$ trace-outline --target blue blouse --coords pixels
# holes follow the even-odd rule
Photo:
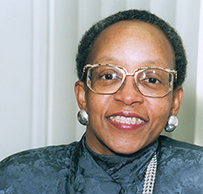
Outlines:
[[[107,156],[94,153],[85,143],[85,135],[80,141],[67,145],[53,146],[30,150],[18,153],[7,158],[0,162],[0,194],[60,194],[129,194],[142,193],[146,169],[154,153],[157,152],[157,169],[154,190],[154,194],[203,194],[203,148],[193,145],[173,140],[164,136],[160,136],[156,142],[131,155],[123,155]]]

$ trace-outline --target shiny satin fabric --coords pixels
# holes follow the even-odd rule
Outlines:
[[[90,150],[85,141],[85,135],[80,142],[75,142],[69,145],[53,146],[22,152],[11,156],[0,162],[0,194],[20,194],[24,193],[35,194],[105,194],[129,194],[142,193],[146,168],[155,151],[157,152],[157,171],[154,189],[154,194],[203,194],[203,148],[185,143],[179,142],[161,135],[157,141],[132,155],[127,156],[123,155],[109,156],[99,155]]]

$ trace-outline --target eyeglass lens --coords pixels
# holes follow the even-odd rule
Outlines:
[[[87,85],[93,92],[101,94],[112,94],[116,92],[122,85],[125,79],[126,73],[124,70],[115,66],[99,65],[101,66],[92,67],[88,69],[87,80]],[[166,95],[172,88],[172,78],[173,78],[172,74],[164,70],[156,68],[151,68],[147,69],[143,69],[135,72],[134,75],[135,78],[134,81],[140,93],[146,96],[157,97]]]

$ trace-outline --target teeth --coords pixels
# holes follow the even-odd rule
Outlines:
[[[139,118],[134,117],[130,117],[118,116],[112,116],[109,118],[113,121],[114,121],[125,124],[140,124],[145,122]]]

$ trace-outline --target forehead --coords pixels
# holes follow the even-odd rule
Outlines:
[[[138,21],[128,20],[126,21],[121,21],[111,25],[103,30],[96,39],[95,42],[99,39],[103,38],[107,37],[106,38],[120,34],[121,35],[128,35],[129,32],[134,33],[135,36],[137,33],[137,37],[141,33],[143,37],[160,38],[164,39],[169,42],[164,32],[154,25],[142,21]]]
[[[156,57],[164,57],[168,60],[172,60],[169,62],[174,64],[175,59],[173,49],[166,36],[161,30],[154,26],[145,22],[137,21],[121,21],[110,26],[102,31],[94,42],[91,49],[90,59],[89,63],[95,63],[98,58],[99,60],[102,56],[110,59],[116,57],[125,57],[126,55],[126,60],[131,60],[140,59],[141,56],[143,60],[152,59]],[[123,55],[125,52],[125,56]],[[100,62],[100,60],[97,61]]]

